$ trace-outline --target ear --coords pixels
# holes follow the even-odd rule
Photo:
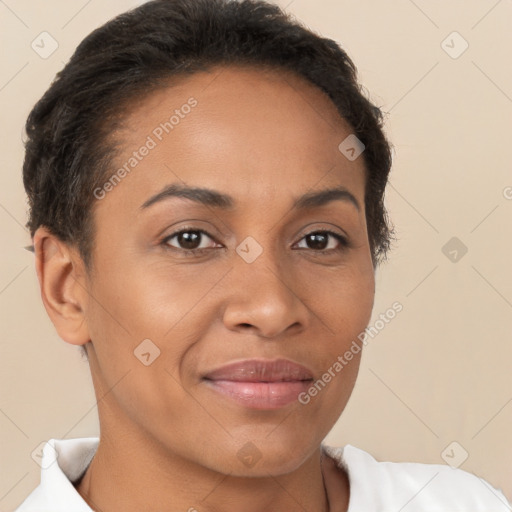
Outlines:
[[[42,300],[46,310],[60,337],[65,341],[74,345],[85,345],[90,339],[84,313],[88,297],[87,285],[83,262],[77,251],[51,233],[46,227],[42,226],[34,234],[33,241],[34,247],[36,271],[39,282]]]

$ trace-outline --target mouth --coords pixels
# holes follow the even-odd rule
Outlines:
[[[313,373],[304,366],[285,359],[270,360],[255,359],[236,362],[219,368],[210,372],[203,376],[203,382],[211,389],[244,407],[255,409],[275,409],[283,407],[297,400],[299,394],[308,388],[313,380]]]

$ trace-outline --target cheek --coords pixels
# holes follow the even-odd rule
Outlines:
[[[157,265],[148,265],[139,260],[123,266],[122,261],[115,265],[109,265],[101,269],[101,279],[98,279],[93,291],[92,309],[98,313],[94,318],[120,334],[130,345],[141,339],[154,337],[161,340],[187,315],[192,311],[199,301],[215,283],[216,277],[207,272],[198,272],[197,267],[187,269],[183,266]]]
[[[372,268],[364,267],[349,266],[334,271],[329,275],[317,276],[317,279],[311,279],[305,296],[306,302],[316,314],[327,339],[331,339],[332,343],[340,350],[350,337],[356,336],[364,330],[370,320],[374,302],[374,274]]]
[[[176,417],[176,410],[183,411],[184,419],[202,424],[207,420],[205,411],[189,398],[183,387],[180,363],[197,340],[200,340],[205,322],[199,320],[198,314],[206,316],[204,307],[194,308],[198,301],[214,283],[214,279],[205,275],[194,280],[175,272],[166,274],[147,267],[141,271],[134,269],[126,274],[119,272],[101,270],[106,279],[99,279],[91,292],[91,299],[87,315],[89,329],[100,371],[103,393],[112,393],[109,406],[116,417],[121,418],[125,415],[133,422],[151,431],[155,425],[178,425],[182,419]],[[173,431],[186,431],[186,426]]]
[[[310,357],[314,360],[321,360],[323,373],[320,377],[321,381],[312,391],[311,402],[323,403],[325,413],[331,406],[333,410],[333,417],[340,413],[351,393],[357,377],[363,346],[364,332],[371,318],[374,300],[374,278],[373,267],[349,267],[343,272],[333,273],[332,279],[323,280],[324,286],[309,295],[308,304],[315,313],[319,327],[315,336],[315,343],[310,345]]]
[[[108,388],[114,385],[125,373],[130,372],[123,384],[123,391],[118,398],[129,411],[134,402],[144,401],[136,410],[148,412],[152,406],[158,411],[158,400],[178,402],[182,399],[178,384],[191,377],[182,373],[194,367],[195,344],[203,339],[207,330],[214,320],[215,309],[211,304],[208,293],[219,279],[214,273],[185,270],[185,266],[155,265],[134,265],[128,270],[121,265],[104,267],[91,292],[91,299],[87,316],[88,327],[102,374]]]

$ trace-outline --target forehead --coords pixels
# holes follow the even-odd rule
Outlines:
[[[113,171],[124,167],[126,178],[108,195],[123,195],[123,202],[138,201],[155,193],[163,185],[175,182],[227,190],[233,195],[262,199],[285,193],[296,196],[308,189],[342,183],[360,192],[364,189],[364,164],[362,158],[350,162],[337,147],[352,131],[325,93],[304,79],[291,72],[237,66],[233,67],[219,67],[183,78],[134,104],[126,116],[123,129],[116,134],[122,149],[114,162]]]

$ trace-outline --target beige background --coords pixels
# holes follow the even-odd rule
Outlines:
[[[400,239],[386,264],[378,270],[373,323],[397,300],[404,308],[365,348],[359,379],[346,411],[326,440],[333,445],[353,444],[370,452],[379,460],[416,461],[444,464],[442,453],[453,440],[460,444],[449,454],[460,460],[465,450],[470,455],[460,467],[483,477],[512,499],[512,228],[512,168],[511,164],[512,72],[510,64],[512,7],[511,0],[429,1],[282,0],[279,4],[319,32],[340,42],[357,64],[361,80],[377,104],[390,113],[387,128],[395,148],[394,164],[386,202]],[[26,205],[21,175],[23,153],[21,129],[27,114],[83,37],[114,15],[139,3],[126,0],[85,0],[32,2],[28,0],[1,0],[0,5],[1,61],[0,95],[2,118],[1,128],[0,219],[1,232],[0,299],[1,330],[0,415],[1,442],[0,511],[12,511],[39,482],[40,469],[30,455],[46,439],[98,435],[97,411],[87,363],[81,359],[78,350],[59,339],[41,303],[32,254],[22,248],[31,242],[25,229]],[[30,46],[42,31],[48,31],[60,46],[51,56],[44,60]],[[468,252],[453,263],[441,249],[454,236],[468,248]],[[470,45],[458,58],[453,58],[465,44],[455,31]],[[508,510],[497,501],[496,510]]]

